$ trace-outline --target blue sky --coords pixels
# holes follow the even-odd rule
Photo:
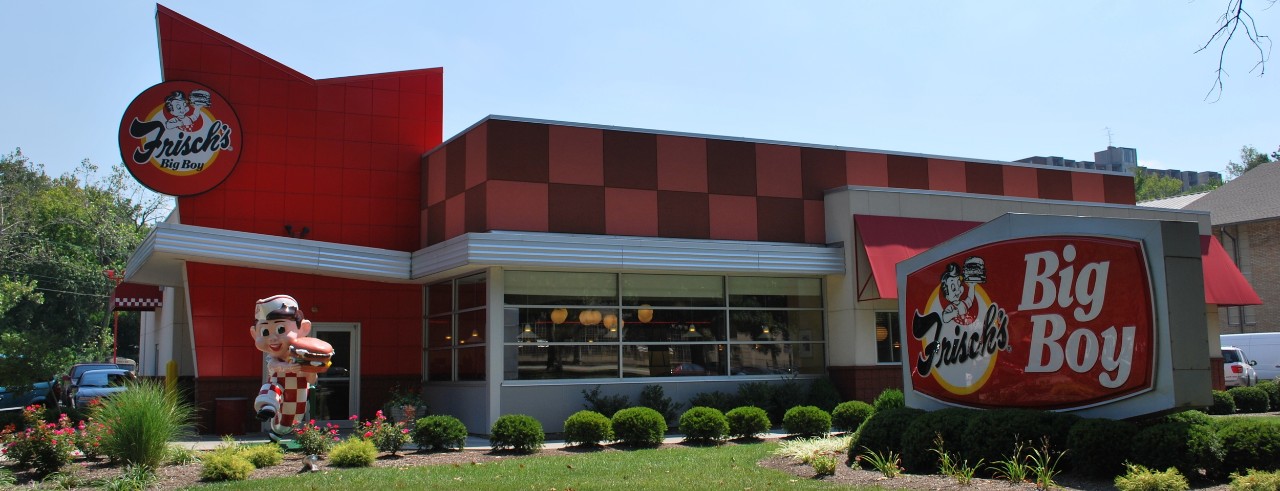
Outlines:
[[[1216,52],[1193,54],[1214,30],[1226,0],[1029,2],[865,1],[748,2],[738,1],[546,2],[269,2],[182,0],[163,4],[315,79],[431,67],[445,67],[445,139],[489,114],[997,160],[1049,154],[1084,161],[1109,144],[1137,148],[1140,161],[1151,167],[1221,171],[1245,143],[1269,152],[1280,146],[1280,73],[1250,74],[1257,54],[1238,38],[1228,53],[1225,91],[1217,102],[1205,101],[1218,63]],[[6,33],[0,52],[6,71],[0,79],[0,152],[18,148],[57,176],[87,158],[104,169],[120,160],[116,134],[122,110],[142,90],[160,81],[154,2],[31,2],[0,2]],[[1252,0],[1261,32],[1280,38],[1280,8],[1265,9],[1262,0]]]

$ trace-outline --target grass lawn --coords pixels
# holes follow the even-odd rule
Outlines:
[[[317,489],[422,489],[426,488],[511,489],[747,489],[832,489],[836,486],[758,467],[755,463],[777,448],[776,442],[701,448],[675,448],[584,453],[580,455],[519,458],[476,465],[392,468],[329,469],[296,477],[253,480],[202,486],[230,489],[277,490],[295,491]]]

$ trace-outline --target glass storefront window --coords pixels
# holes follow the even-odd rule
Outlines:
[[[505,303],[509,305],[559,305],[570,306],[593,305],[611,305],[617,301],[617,275],[602,273],[551,273],[516,271],[506,271],[505,276]]]
[[[724,341],[726,337],[724,310],[654,309],[652,319],[648,322],[627,322],[622,330],[624,342],[677,342]]]
[[[438,350],[429,350],[427,354],[428,375],[427,378],[430,381],[452,381],[453,353],[452,349],[440,349]]]
[[[805,311],[801,310],[736,310],[731,312],[731,326],[732,340],[746,342],[800,341],[809,342],[822,340],[822,312],[814,310]]]
[[[486,379],[485,347],[488,338],[486,301],[487,295],[487,277],[483,273],[466,277],[428,285],[425,292],[428,309],[428,316],[425,322],[427,351],[426,356],[427,381],[461,381],[482,380]]]
[[[622,369],[624,377],[664,377],[728,375],[726,346],[722,344],[686,344],[680,345],[658,344],[624,345],[622,349],[623,354]]]
[[[485,347],[470,347],[456,350],[457,362],[457,379],[460,381],[481,381],[485,380]]]
[[[730,361],[734,374],[741,375],[808,374],[825,374],[825,360],[824,345],[817,343],[800,343],[798,344],[747,344],[731,345],[731,354]]]
[[[655,307],[666,306],[693,307],[719,307],[724,305],[724,289],[723,276],[692,276],[624,274],[621,276],[622,290],[622,304],[630,306],[646,305]]]
[[[901,363],[900,353],[899,314],[893,311],[875,312],[875,333],[878,363]]]
[[[737,277],[736,277],[728,277],[729,307],[780,308],[822,308],[822,300],[821,281],[816,278]]]
[[[544,343],[530,342],[506,347],[508,363],[514,359],[518,366],[515,378],[520,380],[537,379],[616,378],[618,375],[618,345],[614,343],[596,343],[568,345],[555,345]]]

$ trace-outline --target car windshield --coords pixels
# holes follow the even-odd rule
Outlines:
[[[107,384],[108,372],[86,372],[81,378],[78,385],[83,386],[89,386],[93,387],[106,386]]]
[[[1240,350],[1232,349],[1223,349],[1222,352],[1224,363],[1244,363],[1242,352]]]

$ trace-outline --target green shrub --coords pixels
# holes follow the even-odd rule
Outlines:
[[[717,442],[724,439],[729,431],[729,426],[725,415],[717,409],[706,407],[694,407],[682,413],[679,423],[679,431],[685,435],[686,440],[701,442]]]
[[[856,401],[846,401],[836,406],[831,413],[833,426],[834,428],[848,432],[854,431],[871,415],[874,410],[873,406],[867,403],[854,400]]]
[[[283,461],[284,451],[279,445],[271,443],[264,443],[243,448],[239,453],[257,468],[263,468],[278,465]]]
[[[1131,441],[1129,461],[1148,468],[1176,468],[1184,475],[1198,475],[1201,468],[1212,475],[1219,471],[1223,462],[1224,450],[1221,442],[1211,426],[1181,422],[1167,422],[1153,425],[1140,430]]]
[[[93,419],[104,424],[110,430],[102,439],[103,454],[125,464],[139,465],[154,469],[159,467],[165,460],[170,442],[189,434],[193,409],[175,392],[166,391],[162,383],[145,379],[130,384],[128,389],[106,399],[92,411]]]
[[[1230,394],[1225,391],[1212,390],[1213,405],[1207,410],[1208,414],[1217,415],[1228,415],[1236,413],[1236,408],[1234,399]]]
[[[334,445],[329,451],[328,459],[334,466],[343,467],[367,467],[372,465],[376,458],[378,452],[373,443],[368,440],[353,437],[342,441]]]
[[[676,421],[679,416],[681,408],[683,407],[683,403],[674,403],[671,398],[665,396],[662,386],[658,385],[645,385],[638,398],[638,406],[650,408],[656,411],[664,417],[665,421],[670,422]]]
[[[837,460],[836,455],[828,453],[814,455],[810,462],[816,476],[834,475],[837,467]]]
[[[688,400],[690,405],[696,407],[711,407],[726,413],[737,406],[737,401],[734,395],[719,391],[705,392],[696,394]]]
[[[1280,470],[1280,421],[1256,419],[1228,418],[1220,423],[1217,434],[1225,451],[1224,472],[1235,472],[1251,469],[1265,471]]]
[[[193,449],[177,445],[171,445],[168,450],[165,460],[165,465],[184,465],[199,462],[199,459]]]
[[[782,424],[784,431],[792,435],[807,436],[822,436],[829,432],[831,427],[831,417],[829,413],[815,406],[797,406],[790,409],[785,413]]]
[[[805,404],[817,407],[825,411],[830,412],[843,401],[838,390],[829,378],[825,377],[821,377],[813,380],[810,385],[807,398]]]
[[[958,449],[966,439],[965,431],[971,418],[975,417],[978,412],[972,409],[958,408],[947,408],[923,414],[908,425],[901,436],[901,458],[903,468],[909,472],[918,473],[932,473],[939,470],[939,456],[934,450],[936,446],[935,440],[940,436],[945,446]]]
[[[245,457],[235,452],[224,452],[216,451],[208,454],[202,459],[200,476],[201,480],[210,481],[245,480],[255,469],[254,465]]]
[[[565,420],[564,424],[565,442],[570,445],[597,445],[614,439],[611,420],[602,414],[594,411],[583,410],[575,413]]]
[[[1230,487],[1231,491],[1280,491],[1280,472],[1264,472],[1251,470],[1244,473],[1245,474],[1235,473],[1230,474]]]
[[[770,414],[771,420],[780,421],[784,418],[786,412],[792,408],[798,406],[808,405],[808,399],[809,387],[801,381],[797,380],[788,380],[782,383],[774,385],[774,391],[767,410]]]
[[[766,411],[758,407],[752,406],[742,406],[730,410],[726,415],[729,429],[728,436],[735,438],[756,438],[770,429],[772,424]]]
[[[656,446],[661,444],[668,427],[666,420],[663,415],[648,407],[633,407],[618,411],[612,418],[612,424],[616,439],[625,444],[635,446]]]
[[[1042,448],[1047,437],[1049,451],[1057,453],[1066,449],[1068,434],[1071,428],[1080,418],[1073,415],[1053,412],[1022,409],[997,409],[983,411],[972,417],[966,431],[966,438],[959,450],[963,459],[975,462],[982,460],[988,462],[996,462],[1014,454],[1015,447],[1020,443],[1027,448]]]
[[[1266,392],[1262,389],[1255,387],[1234,387],[1227,391],[1232,398],[1238,413],[1260,413],[1269,411],[1269,398]]]
[[[1260,389],[1267,393],[1269,406],[1273,410],[1280,410],[1280,384],[1271,380],[1264,380],[1259,382],[1255,387]]]
[[[876,412],[894,408],[905,407],[905,397],[902,389],[890,388],[882,391],[873,401],[872,406]]]
[[[751,382],[738,385],[737,398],[738,404],[747,404],[756,406],[766,411],[771,421],[780,421],[783,414],[787,408],[777,409],[774,400],[774,395],[777,390],[775,385],[768,382]]]
[[[420,451],[434,450],[438,451],[453,449],[461,450],[464,446],[468,432],[464,424],[455,417],[447,415],[433,415],[418,419],[415,423],[415,428],[412,434],[412,439],[418,446]]]
[[[520,414],[502,415],[491,427],[490,443],[494,450],[509,448],[517,452],[526,453],[535,452],[542,448],[545,439],[545,435],[541,423],[531,416]]]
[[[1184,491],[1189,489],[1189,484],[1184,476],[1172,467],[1163,472],[1156,472],[1140,465],[1126,464],[1127,470],[1125,474],[1115,478],[1114,483],[1118,491]]]
[[[858,429],[851,440],[850,448],[847,453],[850,465],[854,458],[865,453],[872,454],[886,455],[890,453],[901,455],[902,451],[901,436],[914,420],[923,416],[926,412],[918,409],[902,407],[888,409],[881,411],[875,411]]]
[[[1106,419],[1084,419],[1073,426],[1069,432],[1066,447],[1071,450],[1067,457],[1076,471],[1089,476],[1107,478],[1115,477],[1125,471],[1125,461],[1129,458],[1127,446],[1116,442],[1129,442],[1138,431],[1137,425],[1126,421]]]
[[[598,384],[592,390],[588,391],[584,389],[582,393],[586,402],[584,406],[585,409],[594,411],[604,415],[609,418],[618,411],[630,406],[629,396],[623,395],[614,395],[606,396],[600,394],[601,388]]]
[[[17,469],[28,468],[34,469],[37,475],[42,476],[54,473],[72,461],[72,453],[75,448],[74,430],[68,417],[61,415],[57,424],[51,423],[45,424],[45,407],[38,404],[22,409],[22,416],[27,430],[9,433],[7,429],[0,433],[0,446],[4,446],[4,456],[17,463]]]
[[[1201,425],[1208,426],[1213,424],[1214,418],[1203,412],[1196,410],[1186,410],[1180,412],[1169,414],[1160,418],[1155,422],[1162,423],[1186,423],[1194,425]]]

